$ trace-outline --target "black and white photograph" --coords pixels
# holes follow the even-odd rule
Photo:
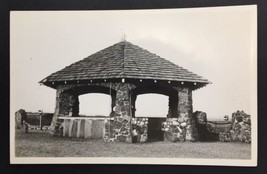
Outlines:
[[[238,166],[257,166],[257,5],[243,5],[237,6],[134,10],[95,10],[73,11],[10,11],[10,163],[15,164],[142,164],[203,165]]]

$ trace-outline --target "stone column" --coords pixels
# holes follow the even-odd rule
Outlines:
[[[77,116],[79,111],[79,107],[78,96],[76,96],[67,92],[63,92],[65,91],[59,87],[57,90],[56,95],[56,105],[53,117],[50,128],[50,134],[52,134],[54,136],[60,135],[62,134],[61,130],[62,126],[61,127],[62,120],[59,120],[58,117],[62,116]]]
[[[193,117],[192,97],[192,90],[188,88],[184,88],[181,87],[177,88],[176,88],[178,92],[178,121],[185,126],[186,134],[185,132],[185,137],[184,137],[186,141],[197,141],[198,139],[198,133],[196,127],[195,121]]]
[[[114,109],[115,109],[113,126],[114,138],[115,141],[118,141],[131,143],[132,142],[131,123],[132,114],[131,107],[131,91],[135,86],[131,84],[123,83],[121,83],[116,85],[116,104]]]
[[[104,141],[108,142],[110,141],[114,141],[114,132],[113,128],[114,120],[115,114],[116,116],[114,109],[115,111],[116,101],[116,93],[112,92],[111,95],[111,112],[108,119],[105,120],[104,133]]]

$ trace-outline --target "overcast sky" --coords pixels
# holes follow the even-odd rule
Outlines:
[[[204,111],[208,114],[208,119],[222,119],[224,115],[228,115],[237,110],[243,110],[250,114],[255,103],[256,81],[256,6],[236,6],[234,7],[198,8],[190,9],[153,10],[103,11],[51,11],[11,12],[11,105],[13,110],[11,114],[15,111],[22,108],[34,112],[42,108],[46,112],[54,112],[55,104],[56,90],[45,86],[41,86],[37,83],[50,74],[59,70],[102,49],[121,41],[124,34],[127,41],[146,49],[172,62],[208,79],[212,84],[193,92],[193,109]],[[168,98],[160,95],[143,95],[137,97],[137,115],[153,115],[158,116],[167,114]],[[91,94],[80,97],[81,114],[101,115],[110,113],[110,105],[109,96],[101,94],[96,95]]]

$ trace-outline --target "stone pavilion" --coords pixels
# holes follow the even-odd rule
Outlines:
[[[51,135],[62,135],[59,130],[63,128],[63,135],[73,135],[79,137],[84,137],[89,126],[84,119],[79,116],[79,95],[90,93],[101,93],[111,95],[111,113],[102,126],[104,132],[103,138],[107,141],[138,142],[146,142],[149,138],[148,133],[150,118],[135,118],[135,102],[138,95],[150,93],[161,94],[169,97],[169,105],[164,124],[177,125],[177,130],[173,132],[168,127],[165,131],[171,135],[180,136],[180,140],[187,141],[198,141],[198,131],[195,125],[195,118],[193,118],[192,95],[192,91],[203,87],[210,83],[208,80],[181,67],[163,58],[127,41],[123,41],[95,53],[52,74],[40,81],[41,84],[56,89],[56,104],[53,118],[50,129]],[[70,132],[63,123],[67,122],[68,118],[72,120]],[[142,134],[136,139],[138,134]],[[141,131],[140,127],[145,129]]]

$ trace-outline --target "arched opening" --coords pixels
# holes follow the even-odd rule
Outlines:
[[[167,96],[160,94],[140,94],[142,95],[138,95],[136,99],[136,109],[135,116],[138,117],[151,117],[162,118],[166,118],[168,113],[168,100],[169,100],[168,96]]]
[[[169,97],[165,95],[159,94],[141,94],[143,95],[138,95],[136,99],[136,110],[135,117],[147,117],[148,119],[147,131],[148,139],[149,142],[159,141],[163,141],[164,139],[164,134],[162,130],[161,131],[162,124],[166,119],[167,117],[169,105],[168,107],[169,99]]]
[[[83,116],[104,117],[108,117],[111,111],[111,96],[106,94],[96,93],[90,93],[88,94],[84,94],[79,96],[80,110],[80,115]]]

